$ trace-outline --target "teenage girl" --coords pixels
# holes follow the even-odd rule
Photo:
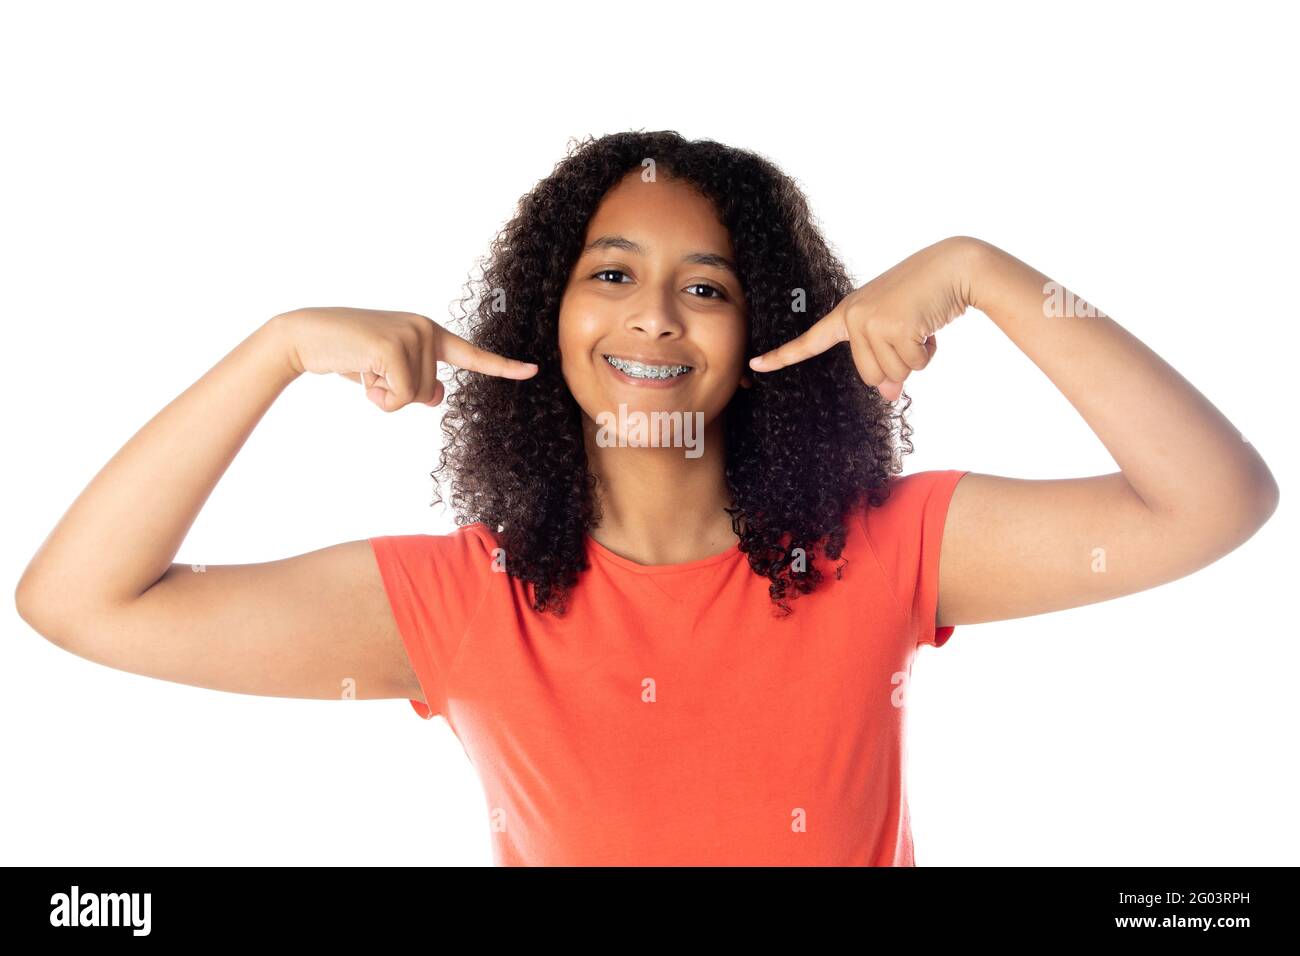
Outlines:
[[[464,339],[418,313],[310,307],[273,316],[151,420],[97,474],[34,556],[16,591],[19,612],[40,634],[82,657],[129,672],[225,691],[310,698],[408,698],[421,717],[443,716],[481,776],[496,861],[501,864],[913,865],[903,763],[904,689],[918,646],[943,644],[957,625],[1023,617],[1116,598],[1182,577],[1242,545],[1276,509],[1279,490],[1256,449],[1185,379],[1118,324],[1008,253],[972,237],[944,238],[856,288],[817,231],[801,191],[768,161],[749,152],[665,132],[616,134],[582,143],[527,195],[493,247]],[[450,470],[457,532],[371,537],[260,565],[173,564],[189,526],[253,428],[284,389],[306,372],[348,376],[385,412],[444,400],[437,363],[452,366],[439,470]],[[899,475],[910,432],[899,406],[904,381],[934,358],[937,332],[973,306],[1046,374],[1103,442],[1121,470],[1083,478],[1029,481],[950,469]],[[682,424],[702,424],[688,450]],[[657,425],[632,433],[637,412]]]

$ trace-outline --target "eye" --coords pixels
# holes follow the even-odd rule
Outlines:
[[[701,295],[700,299],[727,299],[727,293],[715,286],[708,285],[707,282],[692,282],[687,289],[707,289],[713,295]],[[600,282],[606,281],[600,276],[628,276],[622,269],[603,269],[599,272],[591,274],[591,278]],[[610,285],[622,285],[624,283],[616,280]]]
[[[690,288],[698,288],[707,289],[716,294],[715,295],[709,296],[702,296],[705,298],[726,298],[725,293],[713,286],[706,283],[694,283],[687,287]]]
[[[723,291],[707,283],[692,283],[687,289],[706,289],[713,294],[697,296],[706,299],[725,299],[726,295]],[[618,269],[604,269],[590,276],[600,282],[608,281],[599,277],[609,275],[626,276],[626,273]],[[620,280],[615,280],[609,284],[623,284]]]

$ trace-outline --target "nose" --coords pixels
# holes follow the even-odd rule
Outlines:
[[[634,310],[625,321],[625,327],[628,331],[642,334],[654,341],[664,338],[679,338],[684,332],[684,326],[677,315],[670,298],[665,296],[646,297],[641,308]]]

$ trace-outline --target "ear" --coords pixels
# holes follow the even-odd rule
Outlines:
[[[742,388],[750,388],[754,385],[754,380],[752,376],[749,372],[743,372],[738,384]]]

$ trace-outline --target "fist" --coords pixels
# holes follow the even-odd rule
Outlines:
[[[439,362],[482,373],[521,380],[535,375],[538,367],[484,350],[417,313],[337,307],[299,309],[277,315],[273,319],[285,331],[290,363],[297,372],[335,373],[363,384],[368,399],[389,413],[412,403],[436,406],[444,397],[444,388],[436,373]]]
[[[772,372],[819,354],[842,342],[848,342],[860,378],[891,402],[899,398],[907,375],[925,368],[938,349],[935,334],[968,308],[965,277],[967,258],[978,240],[955,236],[924,248],[846,296],[838,305],[801,335],[750,361],[750,367],[759,372]]]

